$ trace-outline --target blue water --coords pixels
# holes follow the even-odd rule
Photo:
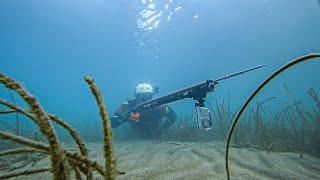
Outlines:
[[[260,64],[267,64],[267,67],[237,78],[222,83],[217,87],[216,92],[208,97],[209,102],[230,95],[234,108],[238,107],[258,84],[275,69],[293,58],[312,52],[320,52],[320,6],[317,0],[302,1],[298,0],[248,0],[244,1],[228,0],[205,0],[201,1],[191,0],[156,1],[150,2],[123,0],[112,1],[100,0],[39,1],[35,0],[22,1],[14,0],[0,0],[0,71],[22,82],[39,100],[42,106],[48,111],[59,115],[76,127],[94,128],[100,124],[94,99],[83,79],[86,74],[94,78],[103,93],[109,112],[113,113],[121,102],[133,96],[135,84],[145,82],[160,86],[160,95],[164,94],[195,83]],[[298,98],[309,100],[304,93],[310,87],[319,88],[319,62],[305,63],[283,76],[264,91],[262,95],[286,97],[281,84],[286,83]],[[138,19],[147,20],[142,18],[141,12],[150,6],[158,13],[162,10],[158,25],[153,24],[142,27],[137,24]],[[179,114],[193,112],[193,100],[188,100],[171,105]],[[0,97],[9,98],[9,92],[1,86]],[[166,10],[165,4],[170,5]]]

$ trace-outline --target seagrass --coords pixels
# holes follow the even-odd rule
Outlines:
[[[231,178],[231,174],[229,164],[229,158],[231,142],[232,136],[236,129],[237,125],[240,120],[240,118],[244,112],[247,108],[249,104],[259,92],[263,89],[275,78],[284,72],[293,67],[307,61],[315,60],[319,60],[320,56],[320,53],[312,53],[294,59],[290,61],[286,64],[282,66],[265,79],[253,92],[243,104],[237,113],[232,123],[231,128],[229,132],[226,144],[225,152],[225,168],[228,180]]]
[[[24,137],[0,130],[0,139],[9,141],[26,146],[27,147],[6,150],[0,152],[0,156],[5,156],[26,153],[41,153],[49,155],[51,158],[51,168],[42,168],[30,170],[22,170],[18,172],[14,172],[3,175],[0,178],[8,178],[50,171],[52,174],[53,179],[70,179],[70,173],[73,169],[76,179],[81,179],[81,173],[85,174],[88,180],[93,179],[91,170],[95,170],[106,179],[114,179],[116,174],[115,167],[115,160],[112,147],[112,133],[109,120],[108,113],[105,106],[103,98],[92,78],[86,77],[85,79],[89,85],[96,99],[103,124],[104,130],[104,141],[105,167],[101,166],[95,161],[88,159],[88,151],[84,142],[80,137],[79,133],[62,119],[55,115],[47,113],[40,105],[38,101],[19,83],[2,73],[0,73],[0,83],[4,85],[9,89],[16,91],[28,105],[29,109],[27,110],[7,101],[0,99],[0,104],[7,106],[10,109],[2,111],[4,113],[10,113],[17,112],[27,117],[34,122],[39,128],[42,134],[46,137],[48,144],[42,142],[29,139]],[[55,122],[66,130],[71,136],[79,148],[81,154],[67,151],[60,146],[57,136],[51,123],[51,121]],[[122,174],[122,172],[117,172],[117,174]]]
[[[115,179],[115,161],[113,153],[112,140],[112,132],[110,124],[109,116],[104,103],[103,97],[94,81],[91,77],[87,76],[86,75],[85,80],[88,84],[92,92],[92,93],[95,97],[100,113],[101,119],[103,123],[104,144],[104,148],[105,166],[105,179],[111,179],[111,180]]]
[[[2,73],[0,73],[0,82],[4,85],[9,89],[17,92],[28,105],[33,114],[37,117],[36,123],[42,133],[46,138],[50,146],[51,158],[51,171],[53,175],[54,179],[58,180],[63,179],[69,179],[70,169],[67,161],[66,161],[64,153],[59,145],[57,137],[51,124],[48,116],[40,105],[36,98],[34,97],[19,83]]]

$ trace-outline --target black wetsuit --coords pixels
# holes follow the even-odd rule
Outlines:
[[[165,134],[170,126],[174,123],[177,117],[175,112],[168,106],[167,105],[159,106],[159,107],[149,111],[141,113],[138,121],[136,121],[130,120],[130,115],[125,113],[128,109],[129,108],[134,106],[139,103],[136,99],[133,100],[129,100],[123,103],[122,104],[119,108],[114,114],[111,119],[111,125],[114,129],[115,128],[126,122],[130,122],[130,126],[142,137],[159,137]]]

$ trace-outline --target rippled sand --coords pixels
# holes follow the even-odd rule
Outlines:
[[[129,141],[127,142],[119,142],[115,143],[115,147],[117,159],[117,169],[126,173],[117,177],[117,179],[226,179],[224,156],[224,144],[209,142],[188,142],[158,141]],[[306,155],[301,159],[297,153],[268,153],[254,149],[232,149],[231,154],[231,170],[233,179],[320,179],[320,159]],[[89,144],[90,150],[90,158],[96,160],[101,164],[103,164],[102,144]],[[47,178],[51,175],[48,173],[44,173],[40,175],[28,177],[34,179]],[[48,158],[46,158],[36,164],[36,166],[48,166]],[[97,174],[95,174],[95,179],[103,179]],[[25,179],[25,176],[20,179]]]

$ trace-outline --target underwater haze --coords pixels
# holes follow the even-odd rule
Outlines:
[[[275,70],[289,61],[303,55],[320,52],[320,4],[318,0],[246,0],[242,1],[232,0],[90,0],[40,0],[0,0],[0,71],[20,82],[37,98],[44,109],[59,116],[76,129],[92,150],[89,154],[99,162],[103,159],[102,146],[103,129],[96,102],[83,78],[88,75],[92,77],[102,92],[110,118],[114,114],[122,103],[129,99],[133,99],[136,85],[140,83],[147,83],[160,88],[156,97],[211,79],[219,78],[229,74],[262,64],[267,64],[263,68],[223,81],[216,86],[214,93],[209,93],[206,102],[212,113],[213,128],[207,132],[197,129],[193,117],[195,100],[189,99],[169,104],[176,114],[178,118],[163,136],[138,139],[132,138],[130,123],[125,123],[119,127],[113,129],[114,144],[118,170],[126,172],[118,179],[225,179],[224,162],[223,162],[225,142],[234,116],[239,108],[257,86]],[[233,138],[232,145],[231,164],[234,175],[242,179],[320,179],[320,103],[319,58],[313,61],[303,63],[290,69],[270,83],[254,100],[246,111]],[[35,126],[23,116],[14,114],[0,114],[0,130],[18,132],[14,127],[16,118],[20,117],[20,128],[38,130]],[[8,90],[5,86],[0,86],[0,98],[27,107],[18,94]],[[55,125],[59,137],[66,145],[71,141],[69,136],[65,135],[63,130]],[[0,175],[11,171],[2,168],[0,162]],[[0,106],[0,110],[6,110],[5,106]],[[47,178],[49,174],[38,177]],[[49,160],[45,159],[39,166]]]

